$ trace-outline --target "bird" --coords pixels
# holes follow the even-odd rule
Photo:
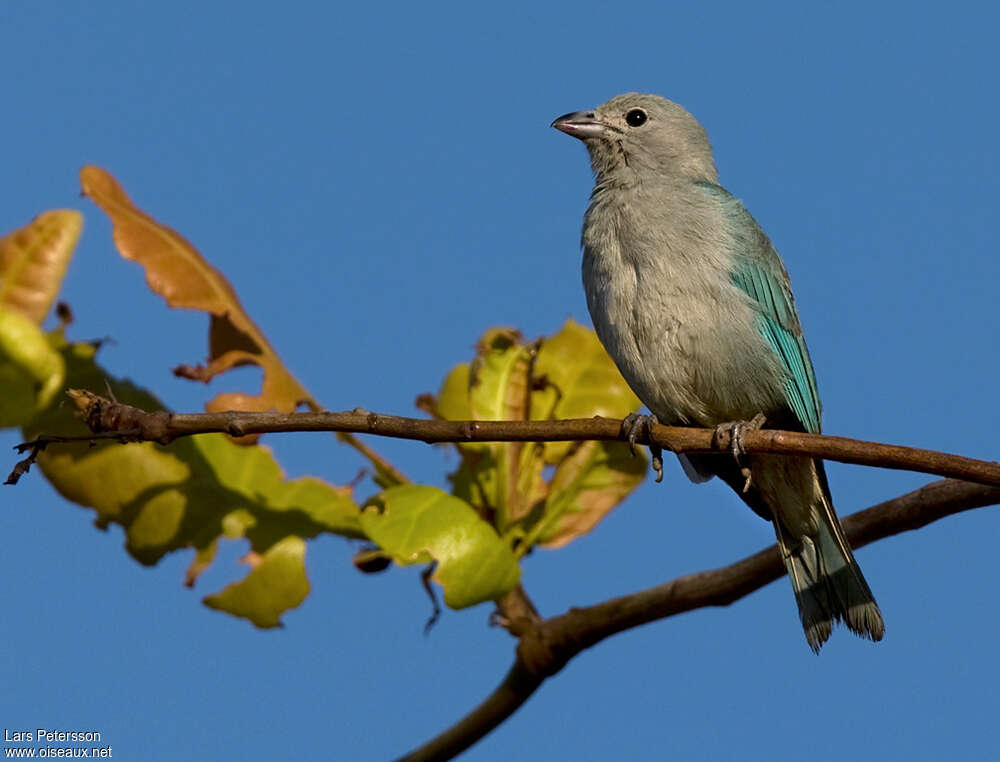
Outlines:
[[[682,106],[660,96],[633,92],[616,96],[592,110],[569,113],[555,119],[550,126],[584,142],[596,178],[582,228],[582,275],[589,312],[601,343],[652,416],[626,419],[624,429],[633,445],[639,428],[655,423],[730,429],[733,452],[679,455],[684,472],[695,482],[718,476],[756,513],[771,523],[793,589],[808,646],[817,654],[838,621],[860,636],[878,642],[885,635],[882,614],[852,552],[834,507],[822,459],[742,452],[741,441],[748,428],[759,427],[821,433],[821,407],[816,381],[785,266],[767,235],[741,202],[721,186],[706,129]]]

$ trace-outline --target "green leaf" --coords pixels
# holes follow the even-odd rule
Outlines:
[[[364,537],[359,521],[360,512],[348,488],[333,486],[311,476],[287,481],[269,450],[261,446],[239,446],[218,433],[180,439],[166,447],[147,442],[124,445],[106,441],[52,447],[39,455],[38,464],[47,479],[67,499],[96,510],[98,527],[119,523],[125,530],[127,551],[142,564],[154,565],[168,552],[188,547],[197,551],[186,579],[190,585],[211,561],[218,538],[247,538],[254,553],[265,554],[289,537],[310,538],[327,531],[349,537]],[[63,346],[70,386],[103,391],[106,379],[116,399],[149,411],[163,409],[162,403],[146,391],[120,379],[108,378],[94,360],[95,349],[90,345],[76,344]],[[51,406],[23,427],[26,440],[43,433],[53,435],[85,435],[88,431],[67,406]]]
[[[534,349],[525,345],[519,332],[508,328],[495,328],[486,332],[478,344],[476,357],[471,365],[463,364],[454,368],[445,379],[435,405],[439,416],[453,420],[526,420],[529,414]],[[542,447],[535,443],[510,442],[506,443],[461,443],[457,446],[464,460],[458,471],[451,476],[455,494],[496,517],[497,526],[504,530],[530,513],[544,495]]]
[[[476,420],[528,420],[530,413],[531,401],[533,349],[525,345],[520,332],[507,328],[494,328],[484,334],[477,348],[477,355],[470,368],[468,394],[470,416]],[[497,527],[502,531],[529,514],[535,505],[544,495],[542,444],[528,442],[486,443],[486,458],[479,449],[464,458],[464,466],[486,500],[482,506],[495,512]]]
[[[37,412],[51,403],[56,393],[62,388],[65,377],[65,364],[58,350],[53,347],[53,341],[58,341],[57,335],[51,338],[42,332],[36,323],[16,310],[0,307],[0,404],[0,427],[20,425],[31,419]]]
[[[333,486],[316,477],[306,476],[287,481],[268,447],[260,445],[250,447],[235,445],[222,435],[203,435],[194,438],[218,485],[229,493],[219,492],[227,497],[239,495],[244,508],[254,517],[253,525],[244,532],[255,549],[266,548],[288,533],[306,537],[313,537],[324,531],[356,538],[364,537],[359,522],[359,508],[354,501],[349,488]]]
[[[221,591],[204,597],[203,602],[209,607],[247,618],[260,628],[273,628],[281,625],[280,618],[284,612],[301,604],[311,589],[305,572],[304,561],[306,543],[299,537],[289,536],[272,546],[262,557],[253,559],[254,567],[245,579],[229,585]]]
[[[507,328],[496,328],[488,331],[480,340],[476,357],[470,368],[469,379],[469,412],[472,418],[478,420],[526,420],[528,416],[531,352],[521,341],[521,336],[517,331]]]
[[[445,420],[471,420],[473,416],[469,398],[470,380],[470,373],[471,367],[469,363],[464,363],[456,366],[450,371],[443,382],[436,400],[437,414]],[[474,447],[477,443],[468,443],[468,446]]]
[[[437,562],[437,568],[432,578],[444,588],[446,603],[455,610],[496,599],[516,586],[520,578],[520,570],[512,551],[469,504],[432,486],[409,485],[390,488],[375,496],[363,507],[361,525],[367,535],[401,565]]]
[[[641,403],[626,383],[594,332],[571,320],[567,320],[561,330],[541,343],[534,366],[534,374],[549,383],[532,397],[532,418],[580,418],[598,415],[621,419],[638,410]],[[554,464],[564,457],[575,444],[568,442],[550,442],[545,445],[546,463]]]
[[[453,494],[492,518],[496,527],[509,540],[521,540],[516,554],[522,555],[536,543],[557,547],[588,531],[642,481],[647,463],[641,455],[635,458],[623,443],[554,442],[545,444],[493,443],[461,444],[462,464],[449,476]],[[640,402],[620,374],[593,331],[569,319],[557,334],[528,346],[516,331],[503,328],[489,330],[481,339],[473,365],[459,365],[444,379],[435,409],[441,417],[456,419],[540,419],[583,418],[599,415],[621,418],[639,409]],[[555,466],[548,481],[542,476],[545,465]]]

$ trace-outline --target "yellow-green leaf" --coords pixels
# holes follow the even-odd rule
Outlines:
[[[476,357],[470,368],[469,379],[469,412],[474,420],[528,420],[531,351],[521,342],[521,336],[517,331],[507,328],[496,328],[488,331],[480,340]]]
[[[626,383],[593,330],[586,328],[572,320],[568,320],[558,333],[545,339],[539,348],[534,368],[535,375],[548,380],[548,387],[536,393],[533,398],[532,417],[557,419],[590,417],[598,415],[621,419],[638,410],[641,403]],[[561,442],[546,443],[546,462],[555,464],[568,453],[573,443]]]
[[[454,367],[448,374],[443,382],[436,400],[436,407],[438,415],[445,420],[472,420],[473,416],[469,398],[470,384],[470,364],[464,362]]]
[[[261,558],[254,558],[254,566],[245,579],[231,584],[218,593],[205,596],[203,602],[209,607],[247,618],[260,628],[273,628],[281,625],[280,617],[284,612],[301,604],[311,590],[304,567],[305,543],[301,538],[290,536],[273,545]]]
[[[106,441],[51,447],[39,455],[38,464],[45,476],[64,497],[97,511],[97,525],[104,527],[113,522],[124,526],[128,553],[144,564],[155,564],[168,552],[189,547],[197,553],[185,580],[190,585],[214,558],[214,547],[220,537],[248,539],[253,553],[264,554],[288,537],[311,538],[325,531],[349,537],[363,537],[359,521],[360,511],[347,488],[333,486],[311,476],[287,481],[268,449],[260,446],[240,447],[217,433],[180,439],[166,447],[147,442],[124,445]],[[71,386],[98,389],[104,387],[105,373],[94,361],[94,347],[77,343],[63,347]],[[26,440],[43,433],[53,435],[79,435],[88,432],[67,406],[50,406],[23,427]],[[106,378],[116,399],[147,410],[163,409],[161,403],[149,393],[121,379]]]
[[[0,427],[20,425],[31,419],[37,412],[47,406],[62,387],[65,379],[65,365],[61,354],[52,346],[53,339],[43,333],[34,321],[17,310],[0,307]]]
[[[634,457],[622,443],[555,442],[546,444],[484,443],[459,445],[463,463],[449,477],[454,495],[476,507],[508,538],[521,540],[516,553],[523,554],[538,542],[557,547],[588,531],[644,479],[646,459]],[[600,415],[621,418],[638,409],[640,400],[632,393],[593,331],[569,320],[557,334],[528,346],[512,328],[490,329],[481,340],[472,366],[459,365],[447,375],[433,408],[443,418],[526,419],[582,418]],[[556,466],[548,480],[543,477],[545,465]]]
[[[459,365],[446,377],[437,402],[438,413],[449,420],[461,417],[478,420],[527,420],[530,408],[533,349],[526,346],[519,332],[508,328],[495,328],[486,332],[478,344],[476,357],[470,366]],[[502,530],[526,516],[544,495],[542,447],[535,443],[510,442],[506,443],[463,443],[458,446],[464,461],[458,473],[454,475],[455,493],[496,516],[496,524]],[[461,387],[465,381],[464,400]]]
[[[444,587],[446,605],[456,609],[495,599],[512,589],[520,580],[520,570],[512,552],[491,526],[482,520],[469,504],[434,487],[421,485],[408,485],[386,489],[366,504],[361,515],[361,525],[367,535],[398,563],[403,565],[438,562],[433,579]]]
[[[69,262],[82,229],[83,219],[81,214],[74,210],[53,210],[41,214],[26,226],[0,238],[0,308],[16,311],[36,324],[42,323],[58,293]]]

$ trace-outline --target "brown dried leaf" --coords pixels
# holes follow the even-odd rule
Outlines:
[[[591,531],[602,518],[642,483],[647,471],[647,459],[641,455],[633,457],[626,443],[589,441],[583,443],[560,462],[549,486],[550,495],[546,518],[538,538],[538,543],[551,548],[561,547],[578,537]]]
[[[112,220],[114,241],[122,256],[143,265],[149,288],[165,298],[170,307],[202,310],[212,315],[209,364],[195,372],[199,379],[207,381],[230,368],[250,364],[258,365],[265,372],[260,395],[221,395],[205,405],[207,410],[276,410],[289,413],[305,402],[312,402],[310,395],[284,366],[276,352],[242,307],[235,291],[222,273],[210,265],[186,238],[136,207],[120,185],[107,171],[88,165],[81,170],[80,176],[83,192],[102,208]]]

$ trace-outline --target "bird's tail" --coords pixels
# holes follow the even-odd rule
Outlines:
[[[782,555],[793,587],[807,641],[814,652],[818,652],[831,633],[834,622],[843,621],[849,629],[858,635],[878,642],[884,636],[884,622],[876,601],[847,543],[841,526],[834,512],[828,489],[823,489],[822,506],[818,505],[817,532],[813,536],[794,537],[775,520],[774,525]]]

